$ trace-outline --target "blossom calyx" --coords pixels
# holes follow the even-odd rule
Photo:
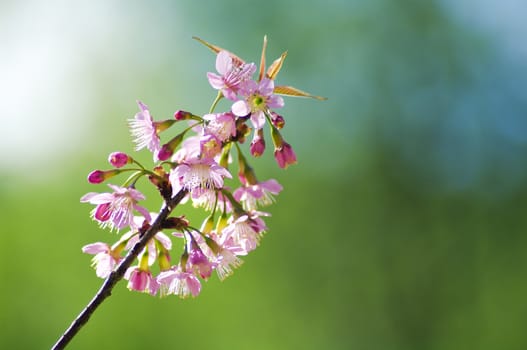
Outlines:
[[[163,221],[162,226],[163,229],[173,229],[177,231],[181,231],[188,227],[189,223],[189,222],[184,216],[181,216],[177,217],[170,217]]]

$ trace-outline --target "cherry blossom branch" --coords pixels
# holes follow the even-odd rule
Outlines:
[[[104,300],[110,296],[114,287],[123,277],[127,270],[144,248],[148,242],[155,234],[161,230],[163,222],[165,221],[173,210],[185,196],[186,190],[181,190],[176,195],[166,202],[156,219],[152,224],[145,232],[137,243],[133,247],[117,267],[106,279],[99,290],[93,298],[81,312],[51,349],[56,350],[64,349],[67,345],[85,324],[87,323],[91,316]]]

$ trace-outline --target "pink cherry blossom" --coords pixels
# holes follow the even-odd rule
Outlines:
[[[82,252],[94,255],[92,261],[92,265],[96,270],[96,275],[101,278],[106,278],[113,270],[117,264],[121,261],[121,257],[116,257],[112,251],[111,247],[107,243],[97,242],[82,247]]]
[[[246,210],[256,210],[258,206],[264,206],[272,204],[274,201],[274,195],[277,195],[283,188],[276,180],[272,179],[252,185],[247,184],[242,178],[244,185],[236,190],[233,195],[236,200],[240,201]]]
[[[125,274],[124,278],[129,281],[128,286],[127,284],[128,289],[137,291],[142,292],[147,292],[152,295],[156,295],[159,288],[159,284],[155,278],[154,278],[149,270],[142,270],[139,266],[129,267]]]
[[[204,129],[205,133],[213,135],[223,142],[236,135],[236,127],[235,116],[229,112],[230,113],[207,114],[202,117],[206,122]]]
[[[200,137],[200,156],[203,158],[213,159],[217,155],[221,153],[222,147],[221,141],[215,136],[211,134],[207,134]]]
[[[148,106],[139,101],[137,101],[140,110],[133,119],[128,120],[132,136],[136,139],[133,140],[136,144],[136,151],[146,147],[148,149],[153,153],[155,161],[160,148],[160,140],[156,129],[156,125],[153,120],[149,111]]]
[[[220,244],[223,245],[228,242],[231,247],[236,247],[238,252],[237,255],[246,255],[257,247],[260,241],[261,235],[266,229],[265,223],[263,221],[259,216],[266,216],[270,214],[259,212],[251,212],[250,214],[244,215],[237,218],[231,218],[231,223],[223,229],[220,241]]]
[[[231,251],[227,242],[221,249],[216,256],[216,272],[220,280],[222,281],[228,277],[233,273],[235,269],[239,267],[243,264],[243,260],[242,260],[236,256],[236,250]]]
[[[181,163],[191,159],[195,159],[199,157],[201,150],[200,136],[191,136],[186,138],[182,143],[179,150],[175,152],[172,158],[173,162]]]
[[[173,189],[173,193],[176,193],[183,189],[190,191],[193,197],[197,197],[201,194],[202,190],[213,189],[219,189],[223,187],[224,179],[225,177],[232,178],[232,176],[228,171],[228,170],[218,165],[214,160],[205,158],[206,159],[192,159],[182,163],[170,171],[169,180]]]
[[[217,55],[216,62],[216,69],[220,75],[209,72],[207,75],[210,85],[215,89],[220,90],[226,98],[234,101],[236,98],[237,92],[241,83],[250,78],[254,74],[256,67],[254,63],[246,64],[242,64],[238,66],[234,64],[232,59],[228,52],[224,51],[220,51]]]
[[[236,116],[243,117],[249,115],[252,123],[255,128],[258,129],[262,128],[265,123],[265,114],[266,112],[270,113],[270,108],[280,108],[284,106],[284,102],[282,97],[273,94],[274,86],[274,81],[265,77],[258,83],[251,80],[245,82],[240,89],[240,94],[246,99],[235,102],[232,106],[232,111]]]
[[[83,196],[80,201],[90,203],[96,205],[95,209],[91,213],[92,218],[99,222],[102,228],[108,227],[112,230],[115,229],[119,230],[128,226],[134,229],[140,228],[134,221],[134,210],[138,211],[148,220],[150,220],[150,214],[146,209],[136,203],[146,198],[141,192],[132,188],[125,188],[109,184],[108,186],[114,191],[111,193],[89,193]]]
[[[215,266],[207,257],[198,245],[193,241],[191,245],[191,248],[189,252],[189,259],[188,261],[190,265],[192,270],[200,275],[204,279],[208,279],[210,276]]]
[[[191,295],[195,297],[201,292],[201,284],[198,278],[191,272],[182,271],[179,266],[166,271],[161,272],[157,277],[157,281],[160,286],[160,292],[162,296],[169,294],[173,294],[185,298]]]

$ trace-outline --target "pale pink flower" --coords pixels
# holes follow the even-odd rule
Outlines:
[[[155,278],[154,278],[149,270],[142,270],[139,266],[129,267],[125,274],[124,278],[129,281],[128,286],[127,284],[128,289],[137,291],[142,292],[147,292],[153,295],[157,294],[159,288],[159,284]]]
[[[95,255],[92,259],[92,265],[96,271],[96,275],[101,278],[106,278],[113,271],[115,267],[122,259],[121,257],[116,257],[111,248],[108,244],[100,242],[89,244],[81,248],[84,253]]]
[[[194,272],[198,274],[204,279],[208,279],[210,276],[215,266],[208,258],[194,240],[191,244],[191,248],[189,252],[189,258],[188,262],[191,268]]]
[[[213,231],[210,235],[210,237],[213,241],[215,261],[215,269],[219,278],[223,281],[226,278],[232,274],[234,269],[237,268],[243,264],[243,261],[235,255],[242,255],[238,253],[242,253],[237,246],[231,246],[232,240],[229,240],[221,246],[218,244],[219,238]]]
[[[211,134],[206,134],[200,137],[200,154],[201,158],[207,158],[212,159],[220,153],[222,149],[222,145],[220,140],[215,136]]]
[[[243,117],[249,115],[254,128],[258,129],[262,128],[265,123],[265,112],[270,113],[270,108],[280,108],[284,106],[284,102],[282,97],[273,94],[274,86],[274,81],[265,77],[258,83],[252,80],[246,81],[240,89],[240,94],[246,99],[235,102],[232,106],[232,111],[236,116]]]
[[[242,203],[245,210],[256,210],[258,206],[264,206],[272,204],[274,201],[274,195],[277,195],[283,188],[276,180],[272,179],[252,185],[246,183],[245,179],[241,178],[243,185],[245,185],[236,190],[233,195],[236,200]]]
[[[180,147],[174,154],[172,157],[172,162],[180,163],[184,162],[188,159],[194,159],[198,158],[201,152],[200,136],[196,136],[192,136],[185,138]]]
[[[185,298],[191,295],[195,298],[201,292],[201,284],[198,278],[191,272],[182,271],[179,266],[166,271],[161,272],[157,277],[157,281],[160,286],[160,290],[161,296],[169,294],[177,295],[182,298]]]
[[[223,142],[236,135],[236,127],[235,116],[231,113],[220,113],[216,114],[207,114],[202,117],[205,121],[204,132],[213,135]]]
[[[135,137],[134,141],[136,144],[136,151],[146,147],[153,153],[155,161],[160,148],[160,140],[157,131],[155,122],[154,122],[147,106],[138,100],[138,105],[140,110],[133,119],[128,120],[132,136]]]
[[[270,214],[259,212],[254,212],[254,211],[246,215],[243,215],[237,218],[232,217],[229,225],[223,229],[219,244],[223,245],[227,243],[232,247],[236,247],[237,255],[247,255],[247,253],[253,250],[258,246],[262,233],[267,229],[264,222],[259,216],[266,216]]]
[[[216,69],[220,75],[211,72],[207,73],[208,81],[213,88],[221,91],[226,98],[234,101],[236,98],[237,92],[241,83],[250,78],[254,74],[256,67],[254,63],[246,64],[242,64],[238,66],[234,64],[232,59],[228,52],[224,51],[220,51],[217,55],[216,62]]]
[[[81,198],[80,202],[88,202],[97,206],[91,212],[92,218],[99,222],[101,228],[110,227],[111,230],[115,229],[119,230],[125,227],[129,226],[133,229],[138,229],[139,227],[134,221],[134,210],[139,212],[150,222],[150,213],[143,207],[138,205],[137,202],[145,199],[145,196],[137,190],[132,188],[125,188],[109,184],[108,186],[114,191],[111,193],[88,193]]]
[[[177,193],[182,189],[189,190],[193,197],[197,197],[201,194],[203,190],[212,189],[222,189],[224,182],[224,177],[231,178],[232,177],[228,170],[218,165],[214,160],[205,158],[203,159],[192,159],[180,164],[175,168],[170,171],[169,180],[173,189],[173,193]]]

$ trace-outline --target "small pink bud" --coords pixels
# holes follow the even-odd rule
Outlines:
[[[168,159],[172,156],[173,152],[169,144],[166,144],[162,146],[157,156],[160,161],[164,161]]]
[[[294,164],[297,162],[296,155],[293,150],[292,148],[287,142],[283,141],[282,144],[283,145],[279,148],[275,148],[274,155],[277,162],[280,168],[286,168],[290,165]]]
[[[121,168],[122,167],[131,161],[131,157],[130,157],[126,154],[122,152],[114,152],[109,155],[109,156],[108,160],[111,165],[117,168]]]
[[[104,182],[105,178],[106,180],[105,173],[106,172],[99,170],[93,170],[88,176],[88,182],[92,184],[98,184]]]
[[[274,126],[279,129],[282,129],[285,124],[285,119],[280,115],[274,112],[271,112],[271,120]]]
[[[192,113],[180,110],[179,110],[174,113],[174,118],[179,121],[180,120],[186,120],[191,119]]]
[[[263,137],[263,130],[259,129],[255,134],[250,146],[250,152],[254,157],[258,157],[262,155],[264,153],[265,149],[265,141]]]
[[[120,173],[122,171],[118,170],[110,170],[106,171],[98,170],[93,170],[88,176],[88,182],[92,184],[99,184],[112,177]]]
[[[187,131],[183,131],[183,132],[177,135],[173,138],[167,143],[163,145],[157,155],[158,159],[162,161],[166,160],[170,158],[174,152],[174,151],[179,145],[182,141],[185,133]]]

